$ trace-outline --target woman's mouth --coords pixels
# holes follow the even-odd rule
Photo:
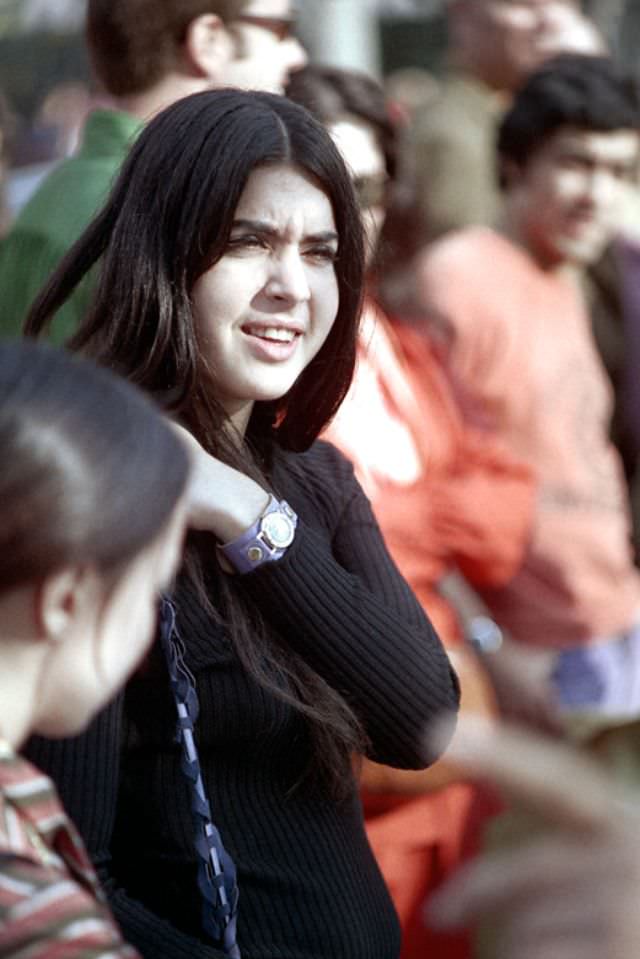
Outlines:
[[[258,359],[268,362],[282,362],[288,360],[294,353],[302,331],[281,326],[247,325],[242,327],[242,331],[252,352]]]
[[[245,334],[269,341],[281,343],[291,343],[300,334],[296,331],[288,328],[278,327],[247,326],[242,328]]]

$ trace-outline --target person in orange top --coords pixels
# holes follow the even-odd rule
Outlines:
[[[499,231],[475,227],[452,234],[420,255],[417,265],[417,286],[425,313],[450,331],[450,362],[474,400],[484,409],[490,433],[528,463],[540,479],[532,541],[520,571],[505,587],[488,591],[484,597],[514,642],[503,646],[494,664],[529,681],[529,697],[560,713],[568,732],[589,739],[594,729],[620,727],[640,721],[640,577],[633,564],[629,510],[620,459],[609,438],[612,393],[595,346],[577,280],[611,238],[640,152],[640,102],[632,83],[607,57],[563,56],[551,61],[530,77],[503,120],[498,141],[499,166],[505,193],[504,219]]]
[[[358,348],[358,363],[352,389],[325,434],[353,461],[359,479],[371,501],[391,555],[432,620],[450,654],[461,681],[463,708],[486,713],[493,709],[491,693],[475,657],[463,643],[464,626],[455,608],[440,590],[444,580],[460,572],[474,583],[504,585],[517,571],[528,540],[535,488],[530,471],[465,424],[443,364],[430,341],[384,316],[372,297],[366,301]],[[495,808],[487,793],[462,781],[444,759],[425,775],[403,772],[365,761],[362,774],[362,791],[369,838],[391,892],[403,929],[402,959],[422,959],[427,955],[447,955],[448,959],[466,959],[470,954],[467,936],[426,929],[421,908],[428,891],[474,851],[482,822]],[[367,224],[371,255],[384,219],[387,186],[394,173],[394,129],[388,118],[382,89],[367,76],[325,67],[307,67],[290,80],[287,95],[308,108],[325,123],[350,166]]]

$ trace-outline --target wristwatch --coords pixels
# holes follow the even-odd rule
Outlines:
[[[497,652],[502,645],[504,637],[502,631],[496,622],[489,617],[484,615],[478,615],[473,617],[467,622],[465,630],[465,639],[479,652],[483,654]]]
[[[285,500],[279,501],[272,495],[266,507],[256,522],[235,540],[219,546],[219,550],[235,571],[242,574],[250,572],[267,562],[279,560],[293,541],[297,524],[297,515]]]

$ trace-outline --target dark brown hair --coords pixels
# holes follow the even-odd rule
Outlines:
[[[226,24],[234,20],[246,5],[247,0],[88,0],[86,27],[86,34],[92,65],[97,78],[108,92],[117,97],[144,92],[152,87],[177,66],[189,24],[199,16],[214,13]]]
[[[578,54],[565,54],[553,58],[530,75],[516,95],[513,103],[502,119],[497,136],[497,147],[500,185],[504,188],[510,184],[507,172],[510,166],[523,170],[530,159],[551,136],[561,128],[570,128],[588,132],[608,133],[623,129],[640,130],[640,96],[637,82],[609,57]]]
[[[296,72],[288,79],[286,94],[290,99],[306,108],[326,126],[335,123],[347,114],[351,114],[372,126],[384,156],[386,169],[390,181],[395,178],[397,165],[398,135],[388,109],[384,90],[378,82],[364,73],[328,66],[312,64]]]
[[[149,400],[140,391],[86,360],[81,360],[53,347],[26,341],[0,343],[0,592],[38,581],[66,565],[93,565],[108,577],[116,573],[149,544],[168,521],[185,487],[188,475],[188,460],[185,448]]]

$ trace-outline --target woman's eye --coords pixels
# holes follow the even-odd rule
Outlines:
[[[228,250],[238,250],[240,251],[244,249],[249,250],[262,249],[266,248],[266,244],[263,239],[255,235],[245,235],[243,236],[233,237],[228,241]]]
[[[324,263],[335,263],[338,255],[335,248],[328,246],[320,246],[307,249],[304,253],[305,257]]]

